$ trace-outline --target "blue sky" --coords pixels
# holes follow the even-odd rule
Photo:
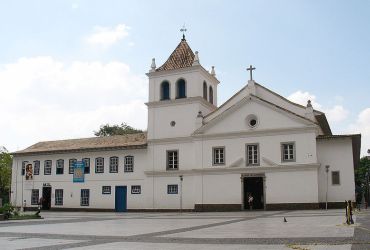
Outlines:
[[[245,85],[248,78],[246,67],[252,64],[257,68],[254,75],[257,82],[292,100],[304,103],[309,98],[314,99],[314,107],[327,113],[334,133],[352,133],[361,132],[363,136],[363,155],[370,146],[370,83],[370,31],[370,1],[364,1],[152,1],[0,1],[0,82],[2,91],[0,104],[7,120],[0,125],[0,143],[10,150],[21,149],[40,140],[47,140],[91,136],[100,124],[125,122],[146,129],[145,102],[147,98],[147,82],[145,74],[149,69],[151,58],[155,56],[158,66],[163,63],[181,39],[180,27],[185,23],[188,30],[186,38],[193,50],[199,50],[201,64],[207,68],[215,65],[217,76],[221,82],[218,93],[219,105]]]

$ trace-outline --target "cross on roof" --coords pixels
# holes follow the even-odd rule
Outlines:
[[[256,69],[254,66],[253,68],[251,64],[249,68],[247,68],[247,71],[250,71],[250,80],[253,80],[252,73],[252,71]]]
[[[183,39],[185,39],[185,33],[187,30],[185,26],[185,23],[182,28],[181,27],[180,32],[184,33],[183,34]]]

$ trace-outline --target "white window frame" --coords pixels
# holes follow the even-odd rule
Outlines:
[[[166,153],[166,157],[167,161],[166,165],[166,169],[171,171],[174,170],[178,170],[179,168],[179,151],[177,150],[167,150]]]
[[[124,158],[124,172],[134,172],[134,156],[129,155]]]
[[[112,173],[118,173],[119,159],[117,156],[113,156],[109,158],[109,172]]]
[[[212,150],[213,165],[225,165],[225,147],[223,146],[216,146],[218,147],[213,147]]]
[[[26,172],[26,166],[28,162],[29,161],[23,161],[22,164],[21,175],[24,176]]]
[[[63,197],[64,193],[63,189],[55,189],[55,205],[58,206],[63,206]]]
[[[111,194],[111,186],[102,186],[102,194],[105,194],[103,195],[107,194]]]
[[[45,160],[44,163],[44,175],[51,175],[52,171],[52,160]]]
[[[80,206],[89,206],[90,194],[90,189],[81,189],[80,202]]]
[[[104,158],[102,157],[99,157],[95,158],[95,173],[104,173]]]
[[[58,159],[56,162],[56,175],[63,175],[64,173],[64,160],[62,159]],[[62,169],[62,172],[60,173],[57,172],[59,171],[57,170]]]
[[[251,144],[246,144],[246,162],[247,166],[259,166],[260,164],[260,148],[258,143],[249,143]]]
[[[341,184],[340,179],[340,171],[338,170],[334,170],[336,171],[331,171],[331,182],[333,186],[337,186]],[[333,174],[334,173],[338,173],[338,183],[334,183]]]
[[[69,159],[69,174],[73,174],[74,172],[74,163],[78,162],[77,161],[77,159],[71,158],[73,159]]]
[[[84,174],[90,174],[90,169],[91,171],[90,166],[90,158],[83,158],[82,160],[85,164],[85,169]],[[87,171],[88,168],[88,173]]]
[[[281,145],[281,161],[284,162],[295,162],[296,160],[296,149],[295,142],[282,142]],[[288,148],[286,150],[286,147],[290,147]]]
[[[39,201],[39,189],[32,189],[31,192],[31,205],[38,205]],[[37,198],[36,196],[37,193]]]
[[[131,194],[141,194],[141,185],[131,185]]]
[[[35,160],[34,163],[34,175],[39,175],[40,173],[40,161],[39,160]]]
[[[167,187],[167,194],[178,194],[178,184],[168,184]]]

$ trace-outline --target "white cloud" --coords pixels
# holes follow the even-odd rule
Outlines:
[[[124,24],[118,24],[117,26],[113,27],[106,27],[98,26],[94,27],[94,30],[92,34],[86,37],[87,44],[101,46],[105,48],[109,47],[128,36],[129,35],[128,31],[130,27]]]
[[[345,109],[342,105],[336,105],[332,107],[325,107],[316,101],[316,96],[308,92],[304,92],[300,90],[293,93],[286,98],[289,99],[289,100],[302,105],[305,106],[307,105],[307,101],[310,100],[314,108],[315,109],[319,110],[325,113],[330,123],[337,123],[343,121],[348,117],[349,113],[349,111]]]
[[[307,101],[310,100],[312,104],[315,109],[320,109],[321,107],[321,105],[320,104],[316,102],[316,96],[308,92],[304,92],[300,90],[298,90],[287,97],[287,99],[291,101],[299,104],[305,106],[307,105]]]
[[[326,109],[323,109],[323,113],[324,111],[326,115],[328,119],[328,120],[334,123],[340,122],[345,120],[348,116],[349,115],[349,111],[345,109],[342,105],[335,105],[334,107]]]
[[[367,155],[367,150],[370,149],[370,108],[367,108],[362,111],[359,114],[355,123],[350,124],[349,129],[349,133],[361,133],[362,135],[361,142],[362,140],[361,151],[361,155]]]
[[[1,114],[3,118],[0,124],[0,132],[1,144],[11,150],[20,149],[42,140],[47,140],[93,136],[93,131],[98,129],[101,124],[126,122],[135,127],[146,129],[146,108],[144,104],[147,97],[147,88],[146,79],[132,73],[128,65],[118,61],[114,61],[104,64],[98,61],[87,62],[77,61],[67,64],[50,57],[34,57],[32,58],[22,58],[11,64],[0,65],[0,81],[2,88],[0,95],[0,102]]]

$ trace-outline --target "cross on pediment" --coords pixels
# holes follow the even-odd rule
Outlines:
[[[183,39],[185,39],[185,33],[187,30],[185,26],[185,23],[182,28],[181,27],[180,32],[184,33],[183,34]]]
[[[247,71],[250,71],[250,80],[253,80],[252,71],[256,69],[254,66],[253,68],[251,64],[249,68],[247,68]]]

